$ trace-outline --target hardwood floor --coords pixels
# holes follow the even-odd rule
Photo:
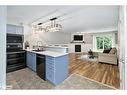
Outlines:
[[[106,84],[110,86],[112,86],[118,89],[120,88],[120,85],[119,72],[118,66],[114,65],[107,64],[103,63],[96,63],[88,61],[83,60],[81,59],[77,59],[82,55],[80,54],[69,54],[69,74],[71,74],[75,73],[91,79],[95,80],[104,84]]]

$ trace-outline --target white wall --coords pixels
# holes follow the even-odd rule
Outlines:
[[[24,31],[25,41],[28,41],[30,44],[31,49],[33,45],[37,45],[37,41],[43,41],[41,42],[45,45],[46,44],[66,44],[70,43],[71,39],[71,33],[59,32],[51,32],[53,33],[49,32],[37,32],[39,33],[32,32],[31,28],[29,26],[25,25],[24,26]]]
[[[41,41],[42,40],[46,42],[46,43],[55,44],[67,44],[71,41],[70,38],[71,40],[70,36],[72,36],[68,33],[56,32],[52,33],[46,32],[48,33],[40,33],[39,37]]]
[[[0,6],[0,89],[5,89],[6,87],[6,6]]]
[[[108,34],[113,34],[114,36],[114,43],[113,47],[116,47],[117,49],[118,45],[118,37],[117,33],[119,33],[117,31],[113,31],[109,32],[110,31],[105,32],[103,29],[104,32],[97,33],[99,32],[93,33],[88,33],[90,32],[86,33],[85,32],[83,33],[84,32],[80,33],[72,33],[71,38],[71,42],[73,39],[73,35],[78,34],[82,34],[84,37],[84,39],[83,39],[85,43],[86,44],[83,44],[81,43],[82,48],[81,49],[82,52],[88,52],[90,48],[91,49],[93,50],[93,45],[94,47],[93,42],[93,36],[95,35]],[[70,47],[69,51],[70,49],[70,53],[74,53],[75,51],[75,44],[80,44],[78,43],[73,43],[69,45]]]
[[[81,45],[81,52],[88,52],[90,48],[91,50],[92,48],[92,35],[89,33],[81,33],[82,36],[83,34],[83,41],[86,43],[71,43],[69,46],[69,52],[71,53],[75,53],[75,45]],[[73,36],[77,34],[81,34],[79,33],[72,33],[71,36],[71,41],[73,41]]]

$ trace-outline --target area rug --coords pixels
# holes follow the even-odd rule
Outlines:
[[[88,57],[88,55],[81,55],[78,59],[84,60],[90,62],[88,61],[98,63],[98,58],[97,57],[91,58]]]
[[[95,81],[87,78],[79,75],[78,74],[74,74],[72,75],[68,78],[62,83],[56,87],[54,88],[57,89],[64,89],[69,90],[69,89],[73,90],[73,89],[77,90],[81,90],[88,89],[86,90],[91,89],[100,89],[105,90],[103,89],[107,90],[105,89],[110,90],[116,89],[115,88],[105,85],[101,83]]]
[[[49,82],[47,81],[45,81],[38,77],[35,72],[31,71],[31,70],[27,68],[25,69],[24,69],[13,72],[7,74],[7,89],[29,89],[27,90],[32,89],[37,89],[44,90],[46,89],[51,90],[49,89],[54,90],[52,89],[56,90],[60,90],[62,89],[67,90],[72,89],[70,90],[76,89],[74,90],[79,89],[77,90],[84,89],[82,90],[89,89],[114,89],[110,87],[97,82],[96,82],[84,77],[77,74],[73,74],[71,75],[65,80],[60,84],[56,86],[55,86]]]

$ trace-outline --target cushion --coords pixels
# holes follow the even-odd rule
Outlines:
[[[103,53],[109,53],[110,52],[112,48],[108,48],[110,49],[104,49]]]
[[[118,51],[117,50],[116,48],[112,48],[110,52],[108,53],[110,54],[114,54]]]

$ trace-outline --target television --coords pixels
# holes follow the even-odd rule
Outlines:
[[[74,36],[73,40],[76,41],[83,41],[83,35],[74,35]]]

